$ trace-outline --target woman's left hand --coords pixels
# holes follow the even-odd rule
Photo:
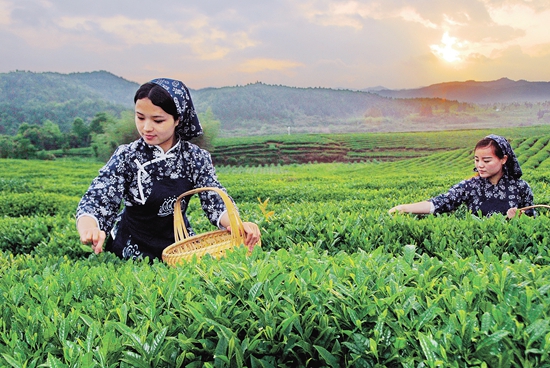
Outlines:
[[[517,207],[514,207],[507,210],[507,218],[511,219],[515,217],[517,213]]]
[[[245,233],[244,244],[249,247],[249,250],[252,251],[252,250],[256,244],[260,241],[261,235],[260,230],[257,224],[250,222],[243,222],[243,228]],[[226,228],[230,231],[231,231],[231,227],[229,226]]]
[[[260,241],[261,235],[259,227],[257,224],[250,222],[243,222],[243,227],[246,235],[245,238],[245,245],[247,245],[248,246],[251,251],[255,245]]]

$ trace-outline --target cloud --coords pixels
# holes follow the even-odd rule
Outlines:
[[[524,52],[531,54],[533,50],[540,50],[539,46],[550,42],[550,33],[548,30],[548,24],[550,24],[550,8],[542,9],[536,1],[533,6],[529,6],[528,3],[516,3],[514,4],[506,3],[500,6],[489,5],[488,10],[492,19],[496,24],[513,28],[521,31],[518,36],[508,41],[506,45],[515,44],[521,45]]]
[[[419,14],[417,10],[411,7],[404,7],[406,8],[402,8],[399,12],[399,17],[406,21],[411,22],[419,23],[420,24],[427,28],[431,28],[434,29],[438,28],[438,25],[423,17]]]
[[[539,79],[550,79],[550,69],[544,64],[550,51],[550,6],[546,0],[329,0],[259,2],[255,0],[184,2],[177,0],[154,2],[135,0],[95,0],[93,4],[69,0],[0,0],[0,49],[11,51],[2,55],[0,72],[18,69],[67,72],[107,70],[133,81],[143,82],[160,75],[184,78],[192,87],[235,85],[258,81],[274,84],[352,88],[363,88],[374,85],[384,85],[389,88],[408,88],[463,77],[470,79],[483,74],[505,76],[538,72]],[[518,59],[536,71],[528,71],[519,64]]]
[[[58,48],[63,44],[73,43],[81,47],[86,45],[101,48],[110,48],[115,47],[130,48],[137,45],[163,44],[169,46],[180,46],[187,49],[203,60],[221,59],[230,53],[254,46],[257,42],[251,39],[245,31],[228,32],[216,26],[214,21],[206,16],[197,15],[188,21],[168,22],[158,19],[146,17],[140,18],[130,18],[124,15],[106,17],[88,16],[61,16],[57,18],[53,18],[51,23],[43,27],[38,28],[17,26],[17,33],[31,45],[43,47]]]
[[[279,60],[258,58],[248,60],[241,64],[240,71],[248,73],[255,73],[267,70],[274,70],[281,71],[295,68],[305,66],[301,63],[285,60]]]
[[[149,44],[155,43],[168,44],[177,44],[183,41],[181,35],[160,23],[155,19],[133,19],[123,16],[114,16],[116,17],[100,18],[68,17],[63,17],[59,19],[58,24],[60,27],[70,32],[91,32],[97,30],[110,34],[122,40],[126,45]]]
[[[357,29],[363,29],[370,20],[380,20],[396,18],[400,18],[405,21],[418,23],[429,28],[435,28],[438,26],[428,19],[424,18],[415,8],[407,4],[395,6],[387,3],[372,1],[368,2],[352,1],[334,1],[330,2],[318,1],[310,1],[299,6],[305,16],[309,21],[326,26],[349,27]]]

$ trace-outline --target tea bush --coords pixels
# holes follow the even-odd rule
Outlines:
[[[41,257],[0,255],[0,295],[2,328],[0,332],[0,361],[11,366],[114,366],[157,366],[176,367],[190,365],[245,366],[485,366],[515,365],[525,367],[541,366],[549,361],[549,335],[550,272],[521,259],[513,262],[505,255],[498,257],[486,248],[469,257],[450,256],[444,260],[418,254],[413,246],[405,246],[396,255],[379,248],[371,252],[339,253],[332,256],[316,247],[300,246],[269,252],[257,250],[247,258],[244,249],[229,253],[225,259],[215,260],[209,258],[172,268],[158,262],[119,261],[109,253],[77,261],[64,257]]]
[[[395,204],[427,199],[447,190],[451,185],[472,175],[473,162],[471,148],[459,148],[423,157],[391,162],[244,167],[218,166],[218,176],[236,202],[242,218],[260,224],[263,244],[248,257],[242,247],[217,261],[208,257],[172,268],[160,262],[123,261],[108,253],[95,254],[80,244],[74,221],[75,206],[102,164],[65,161],[41,162],[2,159],[0,169],[0,290],[0,366],[25,367],[153,366],[360,367],[496,367],[505,366],[538,367],[550,365],[550,298],[549,211],[541,208],[535,218],[524,216],[507,221],[503,216],[479,217],[462,208],[452,214],[436,216],[391,215],[386,212]],[[531,130],[508,131],[524,165],[524,177],[533,189],[536,203],[550,203],[548,160],[543,153],[549,140]],[[407,135],[406,147],[433,147],[429,140],[439,136],[442,142],[477,136],[479,132],[455,132],[442,134]],[[189,209],[190,220],[198,234],[211,228],[195,198]],[[379,144],[388,144],[389,135],[382,138]]]
[[[33,192],[31,193],[14,193],[0,194],[0,216],[16,217],[21,216],[35,216],[33,215],[52,216],[58,214],[74,213],[80,198],[53,193]]]

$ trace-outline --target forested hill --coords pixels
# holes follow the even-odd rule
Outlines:
[[[274,85],[268,85],[260,82],[243,86],[204,89],[192,91],[194,103],[198,111],[205,111],[208,107],[221,122],[223,130],[230,131],[240,135],[252,132],[270,134],[285,133],[289,128],[293,132],[329,132],[336,129],[347,130],[363,123],[366,115],[375,110],[377,115],[396,116],[405,115],[414,109],[410,103],[403,103],[366,92],[320,88],[298,88]]]
[[[67,101],[88,99],[99,100],[131,108],[133,104],[132,98],[139,84],[124,79],[106,71],[99,71],[83,73],[74,73],[66,74],[46,72],[40,73],[18,71],[0,75],[0,87],[2,91],[3,101],[15,104],[20,103],[24,104],[32,101],[61,103]]]
[[[220,136],[265,135],[269,134],[375,132],[463,129],[528,125],[550,123],[550,102],[479,105],[433,94],[429,97],[399,98],[381,96],[371,92],[321,88],[299,88],[276,85],[269,85],[258,82],[249,85],[218,88],[193,89],[189,85],[197,112],[204,113],[209,109],[220,123]],[[17,71],[0,74],[0,134],[15,135],[21,123],[42,125],[46,120],[52,121],[64,132],[69,131],[75,118],[79,117],[88,122],[99,112],[107,112],[117,116],[123,111],[132,108],[134,94],[139,85],[105,71],[66,74]],[[535,91],[522,83],[520,89],[513,92],[519,95]],[[483,85],[495,87],[499,83],[479,82]]]
[[[17,71],[0,75],[0,134],[15,134],[19,126],[23,122],[40,125],[46,120],[50,120],[58,125],[62,131],[68,131],[74,119],[79,117],[89,121],[97,112],[108,112],[114,115],[119,115],[121,111],[131,109],[133,103],[131,97],[139,85],[104,71],[85,73],[62,74],[58,73],[38,73]]]
[[[406,104],[399,105],[393,100],[365,92],[312,88],[296,88],[255,83],[243,86],[190,90],[198,113],[206,112],[209,108],[221,123],[222,132],[245,135],[254,134],[287,132],[289,127],[295,132],[317,132],[329,129],[344,129],[349,125],[355,125],[362,122],[369,109],[376,107],[376,114],[384,114],[389,116],[407,114],[412,108]],[[123,110],[132,108],[134,94],[139,84],[131,82],[105,71],[66,74],[52,73],[38,73],[18,71],[0,75],[0,91],[3,97],[0,103],[0,134],[15,134],[19,125],[24,122],[41,125],[46,118],[59,125],[62,131],[67,131],[76,117],[89,121],[96,113],[106,111],[117,115]]]

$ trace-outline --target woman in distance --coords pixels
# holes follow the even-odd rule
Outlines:
[[[477,143],[474,152],[475,170],[478,175],[454,185],[447,192],[425,201],[407,204],[400,204],[390,209],[388,213],[436,214],[453,211],[462,204],[466,204],[469,210],[475,214],[479,211],[486,217],[499,212],[509,218],[514,218],[518,209],[533,205],[533,196],[532,191],[528,183],[521,179],[522,171],[516,156],[509,142],[503,137],[496,135],[489,135]],[[530,209],[524,213],[534,216],[534,210]]]
[[[79,203],[76,214],[77,228],[82,243],[90,245],[95,253],[101,252],[106,239],[105,249],[124,259],[146,258],[161,258],[163,249],[174,242],[174,222],[173,217],[174,203],[179,195],[191,189],[203,187],[216,187],[226,191],[217,179],[209,152],[187,141],[202,134],[202,129],[194,108],[188,88],[180,81],[169,79],[156,79],[139,87],[135,95],[135,124],[141,138],[131,143],[119,146],[105,166],[100,171]],[[202,207],[211,223],[221,228],[229,228],[229,217],[222,199],[214,192],[209,191],[199,193]],[[260,240],[260,230],[256,224],[244,221],[245,243],[250,249]],[[184,216],[190,236],[194,232]]]

